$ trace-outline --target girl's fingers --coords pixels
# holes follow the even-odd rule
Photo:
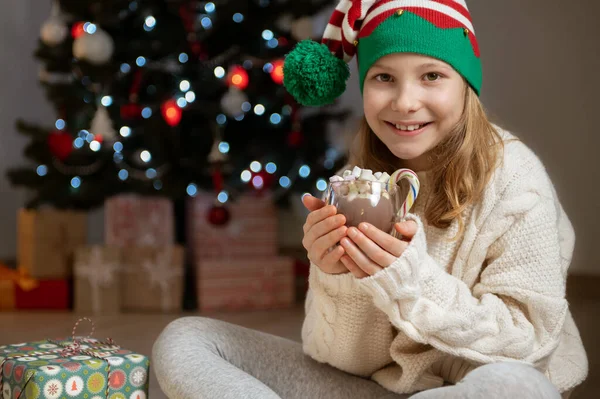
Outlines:
[[[396,251],[401,253],[401,248],[397,247],[403,244],[389,235],[372,226],[366,230],[373,235],[374,239],[364,234],[353,226],[348,231],[348,235],[350,238],[371,261],[382,267],[386,267],[393,263],[394,261],[399,255],[395,255]],[[383,244],[379,243],[383,241]]]
[[[372,275],[383,269],[377,264],[370,259],[363,253],[353,241],[348,238],[342,238],[341,243],[349,257],[353,260],[356,265],[366,273],[369,275]]]
[[[356,278],[362,278],[370,276],[365,272],[347,255],[342,255],[341,260],[344,265],[354,276]]]
[[[376,244],[395,258],[399,258],[409,244],[396,238],[380,230],[371,224],[366,223],[362,223],[358,226],[360,231],[358,234],[362,233]],[[385,259],[386,263],[390,259]],[[388,263],[386,266],[392,263]]]

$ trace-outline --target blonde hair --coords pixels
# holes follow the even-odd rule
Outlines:
[[[502,159],[499,147],[503,150],[503,143],[499,132],[489,120],[477,94],[465,83],[464,110],[458,123],[450,134],[428,154],[431,166],[428,170],[428,182],[431,186],[431,193],[425,208],[425,218],[429,224],[439,228],[448,228],[454,219],[458,219],[459,228],[455,238],[460,236],[464,229],[464,222],[461,216],[467,207],[480,199],[493,173],[498,161]],[[397,158],[373,132],[363,116],[354,147],[350,154],[349,164],[377,171],[384,171],[390,174],[395,170],[403,166],[401,159]]]

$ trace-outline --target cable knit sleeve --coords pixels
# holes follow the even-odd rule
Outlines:
[[[488,215],[477,221],[478,237],[464,268],[479,269],[479,277],[471,288],[461,278],[445,271],[447,265],[440,265],[428,253],[423,224],[417,216],[409,216],[418,223],[418,230],[406,251],[393,264],[372,276],[358,280],[361,287],[372,295],[375,305],[388,315],[390,321],[414,341],[430,345],[446,353],[480,363],[515,360],[533,364],[540,369],[546,369],[550,356],[557,346],[568,308],[565,296],[566,271],[572,255],[574,233],[555,196],[554,189],[542,169],[529,171],[513,181],[502,191]],[[448,269],[459,275],[466,271],[451,267]]]
[[[360,288],[356,280],[350,273],[337,275],[333,275],[322,272],[316,265],[310,264],[309,289],[305,303],[306,316],[302,328],[303,349],[305,353],[320,362],[329,364],[348,373],[366,377],[393,361],[390,356],[389,349],[396,332],[385,314],[374,305],[371,296]]]

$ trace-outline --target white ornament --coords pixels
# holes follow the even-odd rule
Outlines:
[[[291,30],[292,36],[297,40],[303,40],[311,38],[313,34],[313,25],[311,17],[303,17],[293,22]]]
[[[285,32],[289,32],[291,29],[292,25],[294,21],[292,14],[286,13],[279,17],[275,22],[276,27],[281,31]]]
[[[73,44],[73,54],[77,59],[84,60],[96,65],[100,65],[105,63],[110,60],[114,50],[114,45],[113,40],[110,35],[98,27],[97,29],[93,34],[85,33],[78,37]]]
[[[42,26],[40,32],[41,40],[47,45],[53,47],[63,42],[67,36],[69,32],[68,28],[61,14],[58,2],[54,2],[50,17]]]
[[[234,117],[240,115],[244,112],[242,109],[243,104],[248,101],[246,94],[242,91],[234,87],[230,87],[229,91],[222,97],[221,102],[221,107],[224,112],[229,116]]]
[[[103,106],[99,106],[92,120],[90,130],[94,135],[98,134],[102,136],[105,140],[114,140],[117,135],[115,130],[114,130],[112,122],[105,107]]]

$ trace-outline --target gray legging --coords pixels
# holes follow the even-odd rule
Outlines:
[[[319,363],[303,353],[300,343],[214,319],[199,317],[186,317],[171,322],[160,335],[153,348],[153,367],[162,390],[170,399],[213,398],[225,399],[242,398],[254,399],[293,398],[311,399],[315,398],[340,399],[360,398],[417,399],[446,398],[450,399],[481,398],[560,399],[560,394],[544,375],[531,367],[517,364],[498,363],[480,367],[472,371],[458,384],[421,392],[411,396],[393,393],[371,380],[351,375],[326,364]]]

